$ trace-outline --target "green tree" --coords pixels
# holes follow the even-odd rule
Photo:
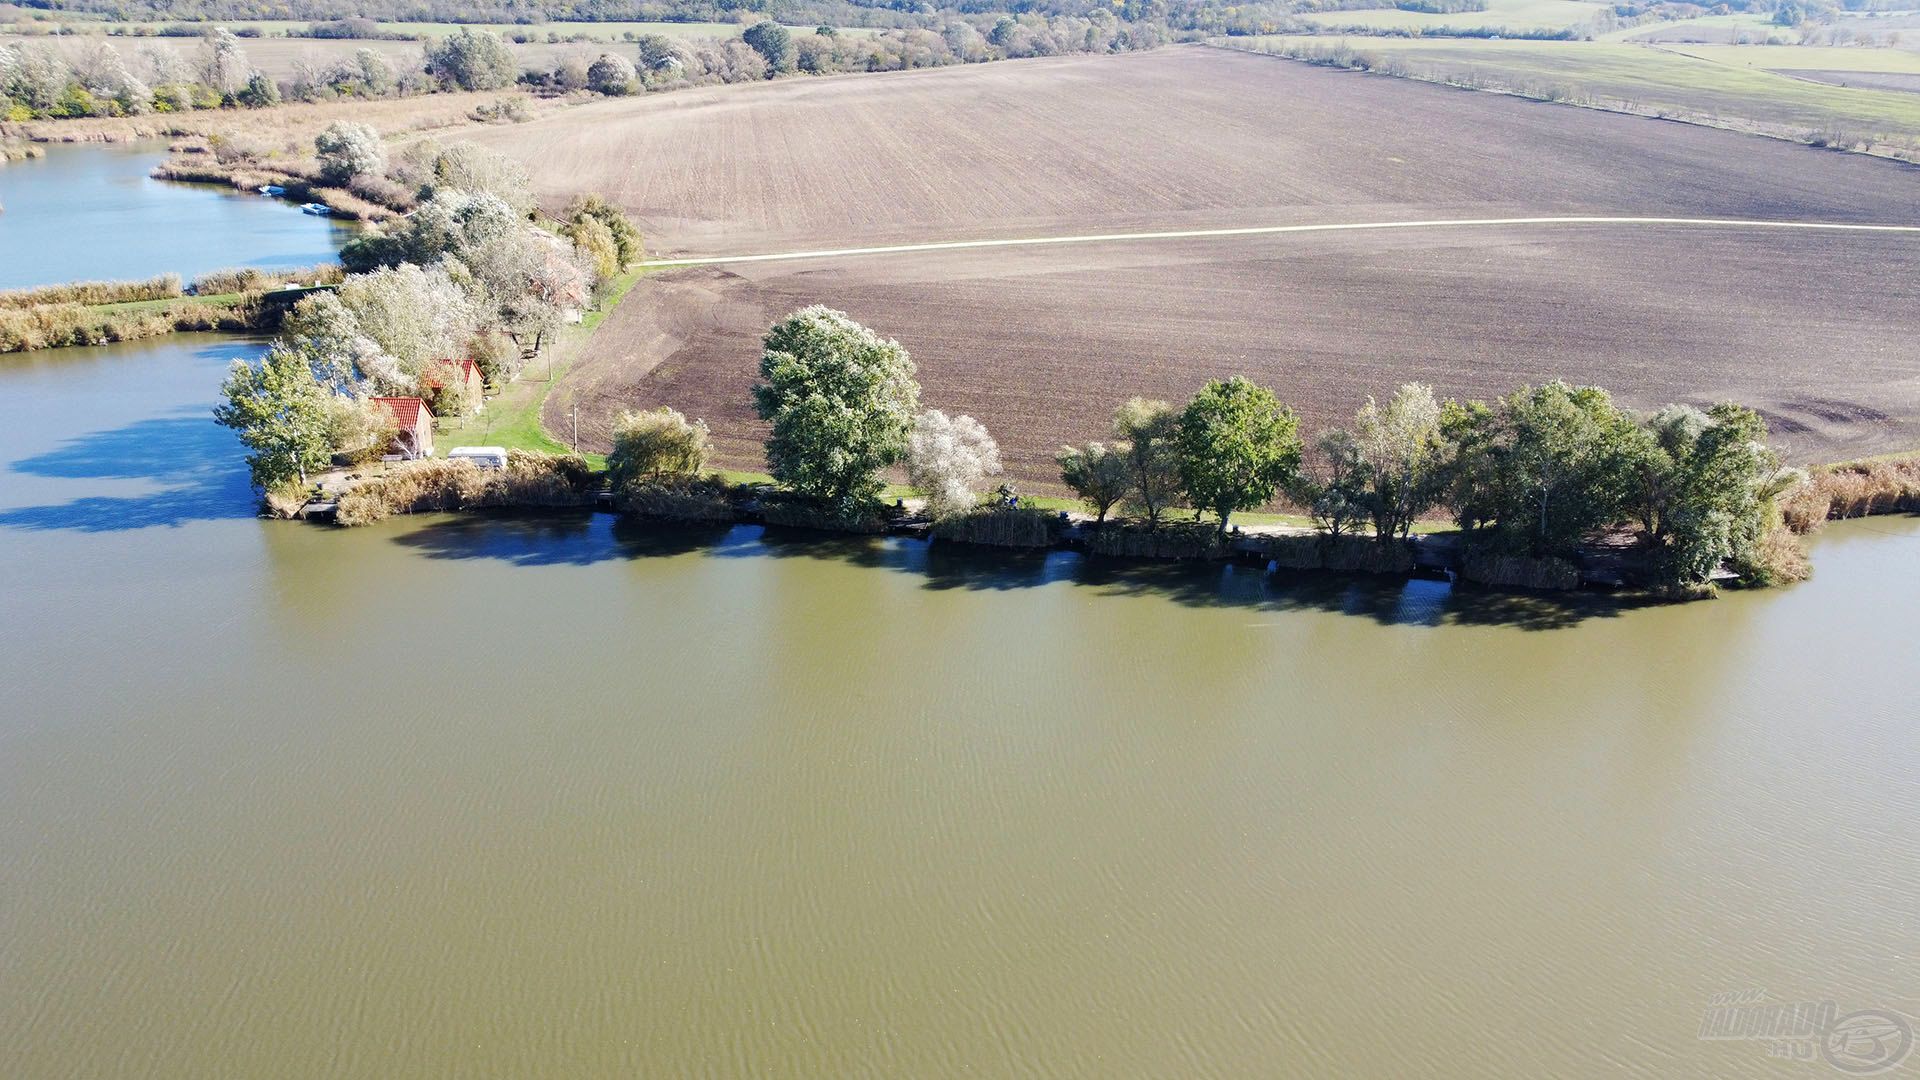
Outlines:
[[[684,415],[669,407],[663,406],[649,411],[623,413],[616,422],[612,448],[606,458],[610,484],[617,491],[623,491],[634,483],[696,480],[706,464],[710,450],[709,429],[703,420],[688,421]]]
[[[1097,440],[1078,446],[1064,446],[1056,455],[1063,483],[1097,514],[1097,522],[1103,523],[1113,506],[1125,499],[1132,487],[1133,475],[1125,444],[1108,445]]]
[[[1442,423],[1454,445],[1455,508],[1463,527],[1482,526],[1501,550],[1538,556],[1569,554],[1588,532],[1618,520],[1623,514],[1640,441],[1635,425],[1601,388],[1555,382],[1517,391],[1492,406],[1449,407]]]
[[[280,103],[281,95],[278,86],[273,79],[256,70],[250,74],[244,86],[235,95],[236,102],[245,108],[260,108],[269,107]]]
[[[1782,469],[1778,456],[1766,445],[1768,434],[1764,420],[1751,409],[1723,403],[1704,411],[1686,405],[1670,405],[1648,416],[1641,424],[1631,460],[1630,512],[1639,520],[1655,557],[1655,571],[1662,584],[1681,587],[1705,586],[1724,561],[1746,566],[1757,561],[1760,542],[1776,521],[1775,497],[1794,473]]]
[[[1181,490],[1180,461],[1175,439],[1180,414],[1167,402],[1136,397],[1122,404],[1114,413],[1113,436],[1124,448],[1130,481],[1125,501],[1145,517],[1151,530],[1156,528],[1165,512],[1178,504]]]
[[[1366,493],[1365,502],[1379,540],[1404,539],[1419,516],[1434,506],[1442,493],[1444,453],[1441,431],[1441,408],[1429,387],[1416,383],[1404,384],[1383,407],[1371,397],[1357,414],[1352,437],[1365,468]]]
[[[792,71],[794,64],[794,48],[790,32],[785,26],[770,20],[764,20],[746,29],[742,35],[743,41],[761,55],[768,65],[770,75]]]
[[[445,86],[466,90],[490,90],[512,85],[518,73],[517,63],[503,40],[492,32],[463,26],[458,31],[426,47],[427,71]]]
[[[871,500],[881,490],[880,471],[902,460],[919,406],[916,370],[906,350],[897,341],[885,340],[843,313],[817,305],[801,310],[773,326],[765,337],[759,383],[753,389],[756,413],[773,427],[765,449],[774,478],[801,494],[838,503]]]
[[[1176,437],[1182,483],[1193,505],[1216,512],[1220,533],[1225,533],[1231,513],[1269,502],[1281,486],[1297,484],[1303,451],[1296,417],[1272,392],[1238,376],[1227,380],[1210,382],[1192,400],[1181,414]]]
[[[1297,501],[1306,506],[1318,525],[1336,538],[1351,533],[1358,523],[1370,516],[1369,469],[1354,434],[1344,428],[1333,428],[1321,433],[1313,443],[1319,459],[1318,476],[1303,476],[1294,491]]]
[[[257,366],[236,359],[221,390],[225,400],[213,410],[217,422],[236,431],[244,444],[252,451],[247,458],[254,486],[265,492],[296,480],[304,486],[309,471],[325,467],[331,455],[329,432],[332,426],[327,393],[314,379],[306,357],[300,351],[275,344]]]

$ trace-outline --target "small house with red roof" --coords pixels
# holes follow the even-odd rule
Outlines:
[[[427,364],[420,380],[427,399],[438,415],[444,416],[477,412],[484,406],[484,378],[478,366],[472,359],[463,357],[432,360]]]
[[[389,411],[394,420],[396,431],[389,448],[389,453],[408,459],[430,457],[434,454],[433,437],[433,414],[420,397],[376,397],[370,400]]]

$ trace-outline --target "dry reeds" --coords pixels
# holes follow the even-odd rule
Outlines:
[[[1803,534],[1818,530],[1826,521],[1899,512],[1920,512],[1920,455],[1913,458],[1851,462],[1816,471],[1805,481],[1783,494],[1779,502],[1786,526],[1794,532]]]
[[[598,490],[598,478],[578,455],[554,455],[512,450],[506,469],[484,469],[469,460],[428,459],[403,463],[344,492],[338,500],[336,522],[343,526],[367,525],[395,514],[511,507],[575,507],[591,505]]]
[[[19,309],[0,309],[0,353],[30,351],[39,349],[103,344],[161,336],[178,331],[244,331],[258,329],[263,310],[252,296],[230,306],[198,303],[189,299],[180,299],[154,307],[113,309],[66,303]]]
[[[85,281],[14,290],[0,291],[0,309],[20,309],[55,304],[104,304],[174,298],[183,295],[180,275],[168,273],[141,281]]]

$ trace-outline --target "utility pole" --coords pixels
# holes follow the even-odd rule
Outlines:
[[[578,450],[578,409],[576,403],[571,407],[572,425],[572,449],[576,454]]]

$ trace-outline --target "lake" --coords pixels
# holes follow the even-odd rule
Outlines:
[[[338,221],[306,215],[290,203],[215,185],[181,184],[150,179],[148,172],[167,157],[163,143],[49,145],[45,158],[0,164],[0,290],[83,280],[134,280],[174,271],[188,281],[209,271],[232,267],[297,268],[335,260],[353,227]]]
[[[1436,582],[1282,578],[1241,567],[1139,566],[730,528],[691,532],[636,529],[605,515],[407,518],[356,531],[255,520],[237,443],[207,417],[224,364],[258,345],[188,335],[159,342],[30,354],[0,362],[0,683],[0,1076],[269,1075],[1532,1076],[1838,1075],[1825,1064],[1770,1061],[1766,1042],[1698,1038],[1715,994],[1920,1013],[1920,782],[1915,640],[1920,640],[1920,519],[1846,522],[1816,539],[1811,583],[1668,608],[1465,595]]]

